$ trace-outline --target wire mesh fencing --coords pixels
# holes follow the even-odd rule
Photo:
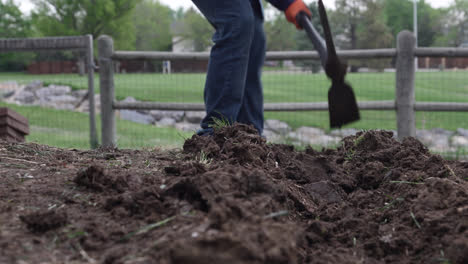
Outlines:
[[[88,87],[89,81],[87,73],[88,69],[84,60],[85,52],[77,50],[72,51],[54,50],[46,50],[30,52],[14,51],[0,53],[0,106],[10,108],[28,119],[31,133],[26,137],[27,141],[68,148],[90,148],[90,133]],[[96,95],[95,99],[100,100]]]

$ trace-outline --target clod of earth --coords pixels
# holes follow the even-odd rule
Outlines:
[[[431,153],[418,141],[412,138],[397,142],[390,131],[367,131],[345,138],[337,149],[296,151],[292,146],[268,144],[249,126],[237,124],[230,127],[218,127],[212,137],[194,136],[186,141],[182,150],[171,151],[151,150],[113,150],[73,151],[26,143],[17,144],[0,142],[2,156],[32,161],[26,168],[16,168],[0,162],[0,192],[3,198],[0,202],[0,263],[15,263],[19,261],[88,263],[90,259],[105,263],[356,263],[468,263],[468,163],[445,160]],[[34,178],[19,183],[15,174],[33,173]]]

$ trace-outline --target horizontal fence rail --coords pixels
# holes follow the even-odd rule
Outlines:
[[[209,60],[210,52],[184,52],[182,53],[166,52],[130,51],[115,51],[111,58],[115,60],[193,60]],[[346,59],[385,58],[391,58],[396,56],[396,49],[376,49],[374,50],[355,50],[337,51],[339,56]],[[320,58],[317,52],[313,51],[272,51],[266,53],[266,60],[319,60]]]
[[[209,60],[210,52],[184,52],[182,53],[166,52],[131,51],[115,51],[111,58],[115,60],[197,60]],[[337,51],[339,57],[345,59],[365,59],[388,58],[394,58],[397,54],[397,49],[375,49],[371,50],[347,50]],[[415,57],[468,57],[468,48],[415,48],[414,53]],[[319,60],[320,58],[317,52],[313,51],[272,51],[266,53],[266,60]]]
[[[415,102],[414,110],[417,111],[429,111],[448,112],[468,112],[468,103],[462,103],[442,102]]]
[[[74,36],[72,37],[58,37],[36,38],[24,38],[0,39],[0,52],[25,51],[57,50],[84,50],[88,49],[90,44],[89,42],[90,36]]]
[[[185,111],[205,111],[205,106],[201,103],[170,103],[148,102],[122,102],[114,101],[113,105],[114,109],[125,110],[162,110]],[[317,102],[315,103],[264,103],[264,110],[266,111],[328,111],[328,103],[324,102]],[[468,112],[468,103],[460,103],[428,102],[415,102],[413,109],[416,111],[431,111],[464,112]],[[370,101],[358,102],[358,108],[361,110],[397,110],[396,101],[387,100],[389,101]]]
[[[113,105],[114,109],[125,110],[164,110],[187,111],[205,111],[205,106],[201,103],[170,103],[148,102],[122,102],[114,101]],[[328,103],[324,102],[317,102],[315,103],[264,103],[264,111],[328,111]],[[366,101],[364,102],[358,102],[359,109],[364,110],[395,110],[396,106],[394,101]]]
[[[415,57],[468,57],[468,48],[415,48],[414,53]]]

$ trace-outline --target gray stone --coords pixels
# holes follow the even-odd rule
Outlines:
[[[82,112],[89,112],[89,100],[85,100],[81,105],[81,106],[78,107],[77,111]],[[96,113],[100,113],[100,95],[96,93],[94,101],[95,103],[95,111]],[[80,97],[79,100],[78,99],[77,104],[81,99]]]
[[[4,93],[0,94],[0,97],[7,98],[5,99],[9,98],[15,94],[15,91],[5,91],[7,92],[2,92]]]
[[[123,100],[121,101],[124,102],[137,102],[137,100],[133,97],[129,96],[127,97]]]
[[[450,151],[450,139],[453,134],[453,132],[442,129],[434,129],[430,130],[417,130],[416,133],[416,138],[419,140],[431,150],[434,151],[439,152],[443,152]]]
[[[318,128],[310,127],[299,127],[295,132],[299,135],[297,136],[302,137],[300,136],[310,138],[312,137],[324,135],[325,133],[322,129]]]
[[[177,122],[173,119],[168,117],[165,117],[155,123],[159,126],[174,126],[176,123]]]
[[[16,90],[20,89],[20,87],[16,81],[6,81],[8,82],[4,82],[0,83],[0,98],[2,97],[7,98],[13,96],[16,91]]]
[[[82,89],[78,90],[73,90],[71,93],[71,95],[76,97],[80,99],[81,100],[88,92],[88,90]]]
[[[284,137],[283,137],[279,134],[278,134],[273,131],[268,129],[264,129],[262,135],[263,136],[267,139],[268,142],[274,143],[278,143],[283,141]]]
[[[467,137],[459,136],[455,136],[451,138],[452,142],[452,146],[457,147],[468,147],[468,139]]]
[[[468,129],[460,128],[458,128],[457,131],[458,135],[460,135],[464,137],[468,137]]]
[[[192,123],[194,123],[198,124],[202,121],[206,114],[205,112],[199,111],[189,111],[185,112],[185,121]]]
[[[440,135],[444,135],[449,136],[453,135],[453,133],[454,132],[450,131],[440,128],[435,128],[431,130],[432,133]]]
[[[318,146],[332,146],[336,145],[340,142],[341,138],[324,134],[323,130],[317,128],[307,127],[302,127],[294,132],[290,132],[287,137],[294,141],[298,141],[303,144]]]
[[[120,113],[120,118],[126,120],[138,123],[145,124],[150,124],[154,123],[154,120],[152,116],[139,113],[139,112],[132,110],[121,110]]]
[[[195,124],[186,122],[180,122],[182,123],[177,123],[173,126],[177,129],[183,131],[189,132],[193,132],[195,133],[200,128],[199,124]]]
[[[36,99],[34,92],[28,91],[25,89],[23,89],[16,92],[12,99],[16,102],[22,104],[33,104]]]
[[[318,136],[310,139],[309,143],[310,145],[323,146],[333,146],[338,145],[341,140],[341,138],[327,135],[321,135],[323,136]]]
[[[148,113],[151,115],[152,115],[155,120],[158,121],[166,117],[172,118],[178,122],[182,121],[184,116],[184,111],[174,111],[156,110],[152,110]]]
[[[355,135],[359,130],[352,128],[348,128],[350,129],[340,129],[332,130],[330,133],[331,136],[340,137],[346,137]]]
[[[45,99],[54,96],[60,96],[65,95],[71,93],[71,88],[67,86],[60,86],[50,85],[47,87],[41,88],[39,89],[35,92],[38,98],[43,99]]]
[[[266,120],[264,124],[264,129],[272,131],[281,135],[285,135],[289,133],[292,130],[290,126],[286,123],[279,120],[269,119],[271,120]]]
[[[38,80],[36,80],[32,82],[27,85],[26,85],[24,89],[27,91],[34,92],[43,87],[43,85],[42,81]]]
[[[48,101],[52,102],[53,103],[67,103],[72,104],[77,102],[77,98],[70,95],[55,95],[57,96],[52,96],[48,97]]]

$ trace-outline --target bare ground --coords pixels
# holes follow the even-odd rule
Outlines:
[[[410,138],[400,142],[393,140],[391,132],[373,131],[363,132],[345,139],[337,150],[316,150],[296,151],[292,146],[267,144],[250,126],[237,125],[217,130],[213,137],[193,137],[185,142],[184,149],[171,151],[155,149],[139,150],[102,149],[93,151],[66,150],[28,143],[23,144],[0,142],[0,263],[26,264],[31,263],[252,263],[468,263],[468,163],[445,160],[431,153],[417,140]]]

